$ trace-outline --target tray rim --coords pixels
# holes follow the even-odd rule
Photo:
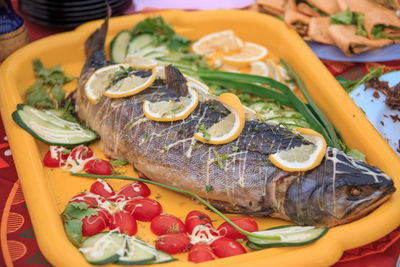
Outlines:
[[[62,224],[51,197],[51,189],[44,174],[36,141],[13,123],[10,114],[15,108],[15,103],[23,102],[17,90],[11,90],[13,86],[11,81],[7,79],[14,68],[18,68],[21,59],[32,58],[30,52],[39,49],[47,43],[51,44],[72,43],[79,42],[87,37],[90,32],[100,25],[101,21],[95,21],[83,25],[71,32],[57,34],[32,43],[11,55],[2,65],[0,71],[0,108],[4,124],[23,190],[27,193],[25,197],[41,251],[52,264],[62,266],[67,263],[58,257],[61,250],[64,255],[73,255],[68,264],[75,263],[80,266],[90,266],[83,258],[75,247],[67,241],[64,231],[60,231]],[[284,24],[276,19],[262,14],[256,14],[248,11],[234,10],[219,10],[190,12],[171,10],[158,13],[171,18],[188,18],[193,19],[199,16],[206,16],[214,18],[232,16],[242,19],[246,18],[263,26],[271,23],[284,33],[282,39],[292,43],[286,44],[289,48],[296,48],[299,52],[295,53],[304,61],[294,59],[290,56],[287,61],[303,79],[314,69],[318,71],[314,81],[305,80],[307,86],[312,89],[318,85],[330,85],[329,90],[309,92],[324,111],[330,108],[332,99],[337,107],[346,106],[350,109],[346,112],[340,109],[335,110],[335,114],[327,113],[332,122],[337,125],[340,131],[356,123],[358,129],[351,128],[342,134],[345,140],[353,147],[361,147],[362,152],[366,153],[372,162],[388,173],[397,173],[391,177],[398,183],[400,172],[400,161],[397,156],[393,159],[394,153],[344,91],[329,72],[305,43],[294,31],[288,30]],[[399,202],[399,192],[396,192],[389,201],[363,219],[331,229],[325,237],[314,244],[302,247],[297,250],[288,252],[264,259],[261,251],[223,259],[213,262],[214,266],[222,266],[226,264],[239,265],[251,262],[256,265],[267,264],[283,266],[291,266],[295,260],[297,266],[318,266],[332,264],[338,260],[344,250],[360,246],[375,240],[395,229],[400,224],[400,209],[396,210],[394,205]],[[123,28],[128,26],[119,26],[133,18],[140,20],[152,14],[137,14],[110,19],[110,28]],[[385,155],[389,157],[381,160],[378,155],[371,154],[376,150],[366,143],[372,138],[380,151],[379,155]],[[380,228],[376,227],[375,232],[365,235],[366,227],[372,224],[380,224]],[[315,248],[321,248],[324,253],[315,254]],[[36,203],[46,203],[50,205],[37,207]],[[172,264],[180,265],[189,263],[181,261]],[[42,214],[46,214],[47,222],[43,222]],[[392,215],[392,219],[387,222],[388,212]],[[36,193],[32,193],[31,188],[36,188]],[[37,148],[27,150],[26,147]],[[58,246],[54,246],[55,240]]]

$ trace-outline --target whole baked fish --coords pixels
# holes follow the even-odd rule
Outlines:
[[[108,25],[107,21],[90,36],[85,45],[87,60],[83,68],[75,97],[75,108],[80,119],[99,134],[103,151],[113,158],[126,159],[149,179],[188,190],[208,199],[213,204],[222,210],[235,213],[268,215],[288,220],[300,225],[321,225],[332,226],[348,222],[367,214],[386,200],[395,191],[392,180],[376,167],[372,167],[361,161],[355,160],[337,149],[328,147],[325,157],[319,166],[307,172],[286,172],[272,165],[268,159],[269,154],[309,143],[304,138],[283,127],[263,123],[247,114],[245,126],[239,137],[231,143],[220,145],[210,145],[197,142],[193,136],[200,124],[209,127],[225,117],[229,112],[224,106],[212,97],[203,96],[197,107],[188,118],[175,122],[158,122],[149,120],[144,116],[142,108],[145,99],[154,102],[178,98],[187,93],[185,80],[180,72],[171,66],[165,68],[166,80],[157,79],[151,86],[139,94],[123,98],[113,99],[103,96],[95,106],[89,102],[84,91],[85,82],[96,69],[111,64],[105,58],[104,43]]]

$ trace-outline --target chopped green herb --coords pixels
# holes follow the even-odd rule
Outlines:
[[[227,158],[228,160],[229,155],[227,154],[220,154],[215,150],[213,148],[212,152],[213,151],[215,157],[215,161],[216,160],[218,164],[220,169],[224,170],[223,160],[224,162]]]
[[[96,215],[98,214],[96,210],[91,208],[89,208],[88,204],[87,204],[83,202],[70,202],[66,207],[65,211],[64,212],[64,216],[68,219],[74,218],[75,219],[81,219],[87,216]]]
[[[122,159],[118,159],[114,160],[111,160],[109,161],[113,168],[116,168],[117,167],[126,165],[128,162],[126,160]]]
[[[145,133],[145,141],[147,141],[149,137],[149,135],[146,131]]]
[[[206,192],[208,193],[212,191],[213,189],[214,188],[210,185],[206,185]]]
[[[232,145],[232,147],[231,145],[232,152],[236,152],[239,151],[239,147],[237,146]]]
[[[167,151],[167,147],[165,146],[164,146],[161,148],[165,151]]]
[[[206,126],[203,124],[199,124],[198,127],[198,131],[199,129],[200,133],[202,133],[204,139],[208,141],[208,139],[209,141],[211,137],[210,133],[208,133]]]

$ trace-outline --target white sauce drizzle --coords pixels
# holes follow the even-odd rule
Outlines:
[[[226,228],[222,228],[223,229],[218,230],[213,229],[210,225],[199,224],[194,228],[191,235],[189,235],[191,244],[203,243],[210,244],[214,241],[220,237],[225,235],[226,233]],[[222,234],[223,230],[224,229],[225,229],[225,234]]]

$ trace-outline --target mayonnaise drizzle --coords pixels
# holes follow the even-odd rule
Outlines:
[[[225,235],[226,233],[226,228],[222,228],[221,230],[217,230],[213,229],[211,225],[205,224],[200,224],[194,227],[191,235],[189,235],[191,244],[203,243],[210,244],[214,241],[220,237]],[[221,234],[222,231],[225,230],[225,234]]]

